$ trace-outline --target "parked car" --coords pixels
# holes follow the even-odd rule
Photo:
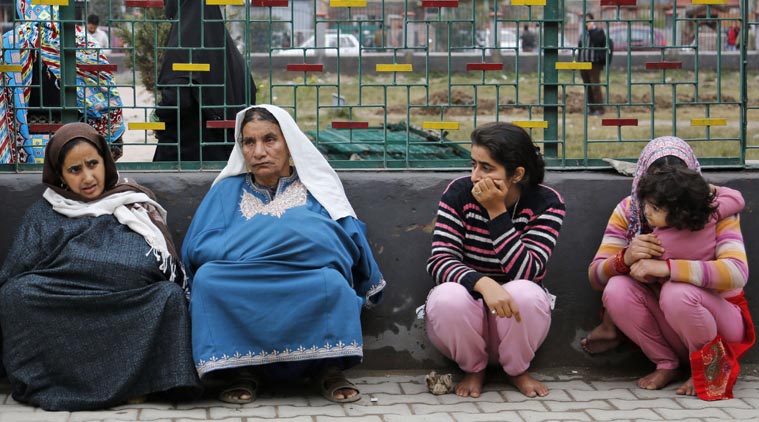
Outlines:
[[[513,52],[517,49],[521,50],[521,39],[518,39],[516,33],[510,29],[501,29],[498,38],[498,46],[501,50],[502,53],[509,52]],[[490,35],[490,29],[478,31],[476,39],[477,45],[479,47],[487,47],[491,45]]]
[[[325,34],[325,43],[318,48],[327,47],[323,49],[325,56],[337,56],[339,50],[340,56],[356,56],[359,54],[360,44],[356,36],[350,33],[343,33],[329,32]],[[315,48],[315,36],[313,35],[300,45],[294,48],[290,49],[274,50],[274,54],[285,56],[302,56],[305,48],[306,56],[315,56],[317,53],[317,48]]]
[[[515,48],[521,50],[521,39],[518,38],[515,32],[509,29],[501,29],[500,31],[498,43],[503,52],[510,51],[515,51]]]
[[[627,51],[628,49],[632,51],[651,50],[666,45],[666,37],[662,31],[654,28],[653,30],[647,25],[634,24],[629,26],[626,25],[609,27],[608,34],[613,42],[613,49],[616,51]]]

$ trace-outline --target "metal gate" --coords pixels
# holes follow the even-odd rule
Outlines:
[[[461,0],[121,0],[77,2],[72,0],[17,0],[16,10],[0,9],[5,15],[0,91],[0,171],[39,170],[46,139],[64,122],[84,120],[96,127],[113,144],[121,169],[218,169],[232,145],[234,113],[250,103],[272,103],[287,108],[336,168],[468,168],[468,134],[477,124],[498,120],[523,125],[541,145],[549,166],[568,169],[606,166],[605,158],[634,160],[645,142],[656,136],[673,134],[689,141],[706,166],[742,167],[758,158],[757,99],[749,96],[746,83],[758,79],[756,0],[637,1],[633,0],[572,1],[514,0],[504,2]],[[604,66],[589,61],[578,45],[588,45],[588,22],[604,31],[607,43],[590,49],[608,63]],[[86,28],[87,16],[97,14],[110,45],[100,45]],[[582,73],[601,69],[599,82],[583,82]],[[590,93],[600,89],[600,100]]]

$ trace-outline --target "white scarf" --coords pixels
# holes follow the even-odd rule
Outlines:
[[[221,172],[214,181],[214,185],[225,178],[247,173],[247,165],[240,146],[242,125],[246,111],[251,108],[258,107],[265,109],[272,113],[277,120],[286,142],[299,177],[307,189],[328,212],[334,221],[346,216],[357,217],[345,194],[343,186],[337,174],[327,161],[309,139],[300,129],[297,124],[287,111],[277,106],[271,105],[255,105],[241,111],[236,115],[235,134],[235,143],[226,167]]]
[[[114,215],[118,221],[143,237],[151,248],[146,255],[152,252],[156,259],[160,262],[159,269],[164,272],[167,268],[171,268],[170,281],[174,281],[176,276],[176,263],[169,252],[164,235],[151,219],[146,208],[139,204],[144,203],[154,206],[165,221],[167,213],[162,206],[142,192],[127,191],[113,194],[92,202],[83,202],[65,198],[48,187],[42,195],[51,205],[56,212],[70,218],[95,217],[106,215]],[[138,204],[133,207],[127,207],[126,204]]]

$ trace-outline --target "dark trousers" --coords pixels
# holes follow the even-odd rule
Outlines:
[[[586,86],[587,90],[587,99],[589,106],[589,111],[603,111],[603,106],[600,105],[603,101],[600,84],[600,75],[604,65],[593,63],[591,70],[582,70],[580,71],[583,82]]]

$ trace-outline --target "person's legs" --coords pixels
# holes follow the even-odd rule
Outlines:
[[[738,306],[729,302],[714,292],[687,283],[669,282],[662,287],[659,302],[663,313],[668,323],[687,347],[689,353],[699,350],[706,344],[720,334],[729,342],[738,342],[742,340],[745,333],[744,324],[740,310]]]
[[[689,353],[699,350],[719,334],[728,342],[738,342],[742,340],[745,333],[744,323],[739,307],[729,302],[714,292],[690,284],[669,281],[663,285],[659,301],[661,309],[668,323],[686,345]],[[696,395],[691,376],[677,391],[677,394]]]
[[[593,95],[594,97],[593,87],[589,86],[591,82],[591,70],[580,70],[580,73],[583,83],[587,85],[585,86],[586,92],[586,102],[589,104],[593,103]],[[589,106],[589,113],[593,114],[594,110],[593,106]]]
[[[589,97],[590,107],[591,110],[601,114],[603,113],[603,106],[599,105],[603,102],[603,98],[600,85],[600,76],[603,66],[594,63],[591,70],[588,72],[590,73],[589,77],[591,85],[590,88],[590,93]]]
[[[427,299],[426,308],[426,325],[428,336],[433,345],[445,356],[455,361],[467,376],[456,386],[456,393],[463,396],[478,397],[481,391],[488,359],[485,309],[481,299],[477,300],[461,285],[454,283],[443,283],[433,289]]]
[[[687,359],[687,349],[676,334],[668,324],[659,306],[658,299],[654,291],[647,285],[637,281],[628,276],[615,276],[610,279],[604,290],[603,297],[604,306],[618,328],[631,340],[640,347],[644,353],[656,366],[656,370],[638,381],[640,388],[657,389],[662,388],[674,379],[677,374],[681,359]]]
[[[544,290],[535,283],[527,280],[514,280],[502,286],[512,297],[520,314],[521,321],[517,321],[514,317],[508,318],[489,316],[491,340],[490,344],[497,345],[497,359],[512,382],[522,393],[529,397],[544,396],[548,394],[547,387],[530,376],[527,372],[535,353],[544,341],[550,328],[551,318],[551,312],[549,300]]]
[[[615,349],[622,342],[624,337],[612,320],[608,312],[604,310],[601,323],[592,329],[591,332],[580,340],[580,344],[583,350],[590,354],[597,354],[606,352]]]

